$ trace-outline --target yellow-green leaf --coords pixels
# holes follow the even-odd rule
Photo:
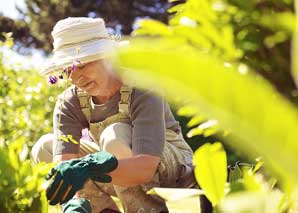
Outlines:
[[[196,115],[198,116],[193,116],[189,122],[187,124],[188,127],[191,127],[199,124],[204,121],[204,117],[201,115]]]
[[[201,212],[200,205],[200,195],[204,194],[203,193],[202,190],[196,189],[191,189],[171,188],[154,188],[147,192],[148,194],[157,195],[164,199],[168,208],[169,212],[174,213],[196,213]]]
[[[139,35],[147,34],[152,35],[158,35],[169,36],[173,34],[170,28],[166,25],[160,22],[153,20],[142,20],[137,23],[141,26],[135,31],[134,30],[134,34]]]
[[[206,144],[201,147],[195,152],[193,160],[195,167],[195,176],[200,186],[204,191],[207,197],[211,202],[213,206],[218,205],[222,199],[224,195],[225,184],[227,179],[227,163],[226,154],[221,144],[219,142],[214,144]]]
[[[120,212],[124,212],[122,204],[119,198],[114,196],[111,196],[112,199],[120,211]]]

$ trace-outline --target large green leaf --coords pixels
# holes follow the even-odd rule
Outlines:
[[[168,98],[173,99],[179,96],[189,101],[193,107],[197,107],[204,115],[217,119],[221,128],[230,130],[232,134],[230,145],[254,156],[259,155],[263,156],[267,166],[285,183],[291,183],[296,182],[298,175],[298,168],[296,164],[298,160],[298,145],[297,141],[298,121],[298,113],[295,107],[277,93],[273,87],[262,78],[254,74],[250,71],[242,72],[242,65],[232,64],[225,66],[225,62],[203,51],[191,47],[181,41],[168,39],[156,40],[149,40],[132,42],[131,46],[121,50],[117,56],[115,64],[125,80],[142,88],[149,88],[160,93],[164,91]]]
[[[298,0],[295,0],[295,7],[296,15],[296,19],[294,23],[295,23],[295,31],[293,35],[292,42],[292,59],[293,59],[291,64],[292,66],[292,74],[294,78],[297,88],[298,86]]]
[[[195,176],[201,188],[204,190],[207,197],[211,202],[213,206],[218,205],[224,196],[225,185],[227,178],[227,160],[225,151],[220,143],[213,144],[206,144],[201,147],[196,151],[194,155],[193,162],[195,166]]]
[[[164,199],[169,212],[174,213],[181,213],[179,212],[188,213],[197,213],[201,212],[200,205],[200,197],[203,193],[201,190],[197,189],[188,189],[168,188],[154,188],[147,192],[148,194],[157,195]]]

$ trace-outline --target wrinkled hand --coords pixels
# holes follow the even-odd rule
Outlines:
[[[117,159],[112,154],[105,152],[99,152],[90,154],[81,158],[72,160],[66,161],[61,162],[50,171],[45,179],[50,181],[49,185],[46,190],[47,199],[49,200],[50,205],[55,205],[59,202],[61,204],[68,201],[74,196],[76,192],[83,188],[84,184],[89,178],[95,181],[106,183],[111,182],[111,177],[105,174],[112,171],[117,167],[118,163]]]

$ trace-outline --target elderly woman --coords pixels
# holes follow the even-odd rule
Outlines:
[[[35,162],[46,161],[46,162],[57,161],[61,162],[48,174],[49,185],[47,189],[47,197],[51,205],[61,203],[64,212],[92,212],[106,212],[118,212],[110,195],[118,196],[126,212],[168,212],[163,200],[145,193],[152,187],[191,187],[195,184],[192,166],[192,151],[182,137],[179,124],[174,118],[167,103],[161,98],[155,96],[149,91],[143,91],[126,85],[114,71],[108,60],[108,53],[119,46],[119,42],[111,39],[106,30],[103,20],[98,18],[68,18],[58,22],[55,26],[52,33],[54,40],[54,57],[41,73],[49,76],[51,84],[65,77],[74,85],[64,91],[58,98],[54,112],[54,134],[49,137],[44,137],[35,144],[32,151],[32,156]],[[89,140],[82,136],[82,129],[88,129]]]

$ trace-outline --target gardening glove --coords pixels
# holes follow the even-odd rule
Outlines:
[[[74,196],[76,192],[83,188],[84,184],[89,178],[95,181],[106,183],[111,182],[111,177],[105,174],[112,171],[117,167],[118,163],[117,159],[112,154],[105,152],[98,152],[91,154],[87,155],[79,159],[75,159],[61,162],[50,171],[45,180],[50,180],[49,184],[46,190],[46,195],[50,205],[56,205],[57,203],[61,204],[69,200]]]
[[[72,198],[74,199],[70,199],[69,201],[62,204],[62,209],[63,213],[92,213],[92,209],[90,203],[87,199],[83,198],[76,198],[78,199]]]

